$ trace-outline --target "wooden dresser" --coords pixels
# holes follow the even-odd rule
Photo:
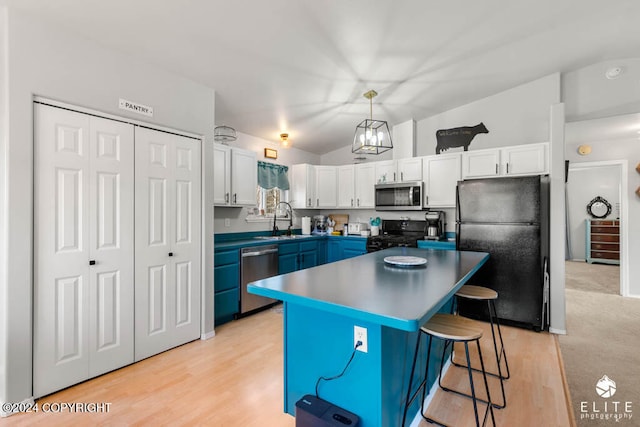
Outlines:
[[[595,263],[620,264],[620,220],[594,220],[586,219],[586,261],[589,263]]]

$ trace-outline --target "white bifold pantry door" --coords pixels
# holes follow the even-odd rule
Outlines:
[[[35,152],[34,161],[34,323],[33,395],[39,397],[199,338],[200,332],[201,205],[200,140],[36,103],[34,107]]]
[[[45,105],[35,104],[35,115],[34,310],[34,397],[41,396],[133,362],[134,354],[134,262],[133,215],[134,183],[133,126]]]
[[[136,325],[135,346],[135,361],[140,360],[199,337],[200,331],[200,217],[201,213],[200,160],[200,145],[198,140],[144,128],[137,127],[135,134],[136,143],[135,176],[136,185],[135,278],[135,321]]]

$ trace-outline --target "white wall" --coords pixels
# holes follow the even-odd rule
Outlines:
[[[237,140],[228,144],[231,146],[246,149],[256,152],[258,160],[288,166],[301,163],[320,164],[321,160],[319,155],[304,151],[293,147],[283,148],[277,143],[237,131]],[[233,207],[216,207],[215,211],[214,228],[217,233],[230,233],[271,230],[273,226],[273,222],[249,222],[245,221],[247,214],[247,208]],[[294,210],[294,226],[300,224],[300,217],[305,216],[312,216],[318,212],[310,211]],[[278,159],[269,159],[264,157],[264,148],[272,148],[278,150]]]
[[[362,155],[351,153],[352,146],[347,144],[347,146],[340,148],[320,156],[320,164],[325,165],[344,165],[358,163],[370,162],[386,160],[392,160],[392,150],[387,151],[378,155]],[[354,159],[358,157],[366,157],[364,161]]]
[[[465,126],[474,126],[481,122],[485,124],[490,133],[476,135],[469,146],[470,150],[525,144],[549,141],[549,107],[560,102],[560,73],[555,73],[536,80],[494,95],[419,121],[417,127],[416,156],[435,155],[437,130]],[[462,151],[462,148],[454,148],[443,153]]]
[[[203,151],[210,168],[212,161],[212,146],[215,94],[212,89],[163,71],[136,58],[107,49],[87,39],[66,33],[62,29],[42,24],[33,18],[9,8],[7,22],[1,27],[8,39],[8,121],[8,134],[5,147],[8,167],[2,169],[5,195],[2,213],[6,216],[2,232],[7,250],[0,262],[0,271],[4,271],[0,312],[6,322],[3,332],[1,346],[5,353],[0,359],[6,361],[0,373],[0,402],[18,402],[32,395],[32,250],[33,226],[32,222],[33,196],[33,96],[37,95],[104,112],[203,135],[208,139]],[[203,299],[207,304],[203,318],[209,330],[213,330],[213,208],[206,208],[204,235],[209,262],[203,266],[207,283]],[[117,109],[119,97],[154,106],[154,118],[143,118]],[[205,187],[212,182],[205,181]]]
[[[571,252],[570,258],[576,260],[586,260],[586,229],[585,220],[592,218],[587,212],[586,207],[591,200],[597,196],[602,197],[612,205],[612,213],[605,219],[619,219],[619,212],[615,207],[619,207],[620,197],[620,179],[617,166],[604,166],[585,169],[570,169],[568,176],[567,189],[568,234],[570,238]]]

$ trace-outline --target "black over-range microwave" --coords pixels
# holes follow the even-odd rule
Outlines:
[[[389,210],[422,210],[423,182],[403,182],[375,184],[375,209],[380,211]]]

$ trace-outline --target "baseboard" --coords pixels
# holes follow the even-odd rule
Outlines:
[[[203,340],[207,340],[214,337],[215,335],[215,330],[212,331],[204,333],[202,333],[200,339]]]
[[[32,397],[25,399],[21,402],[16,404],[11,404],[3,403],[0,409],[0,418],[5,418],[17,413],[25,412],[25,410],[21,410],[20,411],[21,407],[28,408],[32,408],[35,402]],[[5,406],[16,406],[10,411],[5,411]]]
[[[561,329],[551,328],[550,326],[549,331],[550,333],[558,335],[565,335],[567,334],[566,329]]]
[[[577,427],[575,415],[573,409],[571,397],[566,375],[562,356],[558,337],[555,335],[554,340],[560,369],[565,397],[565,401],[567,408],[569,419],[570,427]]]
[[[431,401],[435,395],[439,387],[438,385],[439,377],[437,377],[429,392],[425,398],[424,402],[424,406],[427,410]],[[422,415],[419,409],[411,423],[409,427],[418,427],[423,419]],[[447,371],[451,365],[451,358],[447,356],[447,361],[444,366],[442,371],[442,375],[446,374]]]

